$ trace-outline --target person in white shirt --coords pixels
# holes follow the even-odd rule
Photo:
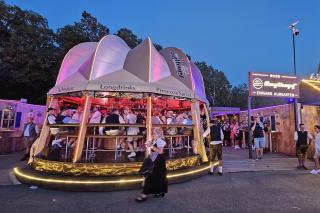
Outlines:
[[[167,115],[166,122],[167,125],[176,125],[177,123],[176,117],[173,111],[167,111]],[[167,127],[166,133],[172,136],[176,135],[178,134],[178,130],[177,127]],[[174,142],[173,146],[176,147],[178,147],[180,142],[180,137],[174,137]],[[173,153],[175,153],[175,149],[173,149]]]
[[[319,160],[320,156],[320,126],[318,125],[317,125],[313,128],[315,128],[315,133],[316,131],[314,144],[315,152],[314,156],[315,164],[315,169],[313,169],[310,173],[314,175],[319,174],[320,172]]]
[[[89,123],[96,124],[97,124],[101,122],[101,116],[100,107],[99,105],[95,105],[93,108],[92,113],[90,117]]]
[[[161,114],[157,111],[153,114],[152,119],[152,124],[157,124],[155,125],[163,124],[163,122],[161,120],[159,116]]]
[[[55,108],[49,107],[47,111],[48,112],[48,116],[47,119],[49,124],[56,124],[56,120],[57,112]]]
[[[82,106],[78,106],[77,109],[77,111],[72,115],[72,119],[78,121],[80,123],[82,116],[83,112],[82,114],[83,110],[83,107]]]
[[[92,108],[92,112],[90,116],[89,123],[93,124],[97,124],[101,123],[101,119],[102,115],[100,111],[100,105],[96,105]],[[98,131],[99,135],[103,135],[103,128],[102,128],[95,126],[94,129],[94,133],[95,135],[98,129]],[[97,147],[100,148],[101,148],[102,139],[98,139],[98,142]]]
[[[213,176],[215,166],[218,165],[218,175],[222,176],[223,172],[222,171],[222,142],[224,138],[223,132],[220,123],[216,121],[218,120],[213,120],[211,121],[210,122],[210,127],[203,133],[203,137],[207,137],[210,133],[211,142],[210,143],[210,169],[209,174]],[[215,161],[216,157],[217,157],[218,161]]]
[[[127,140],[127,144],[131,153],[128,156],[129,158],[137,156],[134,150],[137,148],[137,141],[132,138],[134,137],[128,137]],[[128,124],[136,124],[137,118],[137,116],[134,112],[134,110],[131,110],[129,108],[125,117],[125,122]],[[127,131],[127,134],[128,136],[133,135],[137,135],[139,132],[139,128],[137,127],[129,127]]]

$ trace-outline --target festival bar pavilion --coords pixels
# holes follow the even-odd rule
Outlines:
[[[65,55],[54,87],[48,92],[47,101],[47,109],[53,108],[60,112],[66,107],[73,109],[79,107],[83,108],[81,118],[78,123],[61,123],[49,124],[47,116],[43,124],[40,136],[33,145],[28,167],[13,169],[17,179],[23,183],[49,188],[78,191],[108,191],[112,190],[136,188],[141,186],[143,178],[138,172],[144,158],[148,154],[148,149],[140,151],[135,158],[128,158],[126,152],[118,148],[129,136],[142,145],[152,137],[152,127],[164,128],[164,137],[168,144],[165,148],[169,183],[179,182],[194,178],[207,172],[209,165],[202,138],[203,127],[209,124],[209,114],[207,110],[207,101],[204,89],[203,78],[200,71],[180,49],[172,47],[157,51],[149,37],[136,47],[132,49],[120,38],[114,35],[107,35],[98,42],[87,42],[76,45]],[[145,118],[144,122],[133,124],[124,123],[120,124],[89,123],[91,107],[98,106],[107,113],[112,109],[129,109],[140,112]],[[153,124],[152,118],[156,112],[187,112],[192,120],[192,124]],[[113,126],[123,130],[134,127],[141,130],[139,134],[127,136],[124,130],[114,134],[108,134],[104,131],[98,133],[98,129],[103,129]],[[52,143],[56,138],[63,138],[65,142],[60,145],[56,159],[50,158],[53,152]],[[165,133],[168,128],[187,129],[193,130],[186,132],[178,131],[174,134]],[[177,137],[184,142],[183,148],[178,150],[173,147]],[[97,143],[101,144],[101,149],[96,147]]]

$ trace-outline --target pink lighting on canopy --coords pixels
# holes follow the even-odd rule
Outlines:
[[[158,52],[154,46],[152,44],[151,49],[151,77],[150,82],[155,82],[166,77],[168,77],[171,75],[170,72],[168,65],[165,60]]]
[[[98,42],[87,42],[79,44],[69,50],[64,59],[60,69],[56,84],[48,93],[52,95],[69,92],[88,91],[97,91],[106,92],[110,91],[137,92],[143,92],[174,96],[184,98],[196,99],[207,103],[201,73],[196,66],[189,61],[186,56],[180,49],[172,47],[163,49],[160,54],[153,45],[150,38],[145,39],[141,44],[131,50],[121,38],[114,35],[107,35]]]
[[[90,80],[93,80],[103,76],[122,69],[127,55],[130,49],[126,43],[120,38],[116,36],[112,35],[108,35],[108,36],[103,37],[100,41],[97,47],[95,54],[94,62],[93,66]]]
[[[97,46],[97,42],[84,42],[86,43],[81,43],[70,49],[64,58],[62,63],[56,83],[56,85],[60,84],[62,82],[73,74],[80,71],[80,69],[83,65],[84,64],[89,63],[88,60],[90,60]],[[87,72],[90,73],[90,67],[89,70],[81,70],[82,74]]]

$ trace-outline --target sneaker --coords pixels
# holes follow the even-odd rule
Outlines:
[[[210,171],[208,173],[209,175],[213,175],[214,173]]]
[[[224,174],[222,172],[218,172],[218,175],[221,176]]]
[[[312,169],[314,170],[310,171],[310,175],[311,174],[315,175],[319,173],[319,170]]]
[[[131,152],[128,156],[128,158],[132,158],[136,156],[136,153],[135,152]]]

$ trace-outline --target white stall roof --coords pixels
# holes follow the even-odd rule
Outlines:
[[[141,44],[131,50],[124,41],[119,37],[114,35],[107,35],[98,42],[87,42],[79,44],[72,48],[66,55],[61,66],[55,86],[49,92],[51,95],[69,92],[86,91],[108,91],[131,92],[147,92],[166,95],[170,95],[183,98],[197,99],[203,102],[207,102],[204,89],[202,76],[199,70],[187,57],[180,49],[174,48],[166,48],[158,52],[152,43],[150,38],[145,39]]]

